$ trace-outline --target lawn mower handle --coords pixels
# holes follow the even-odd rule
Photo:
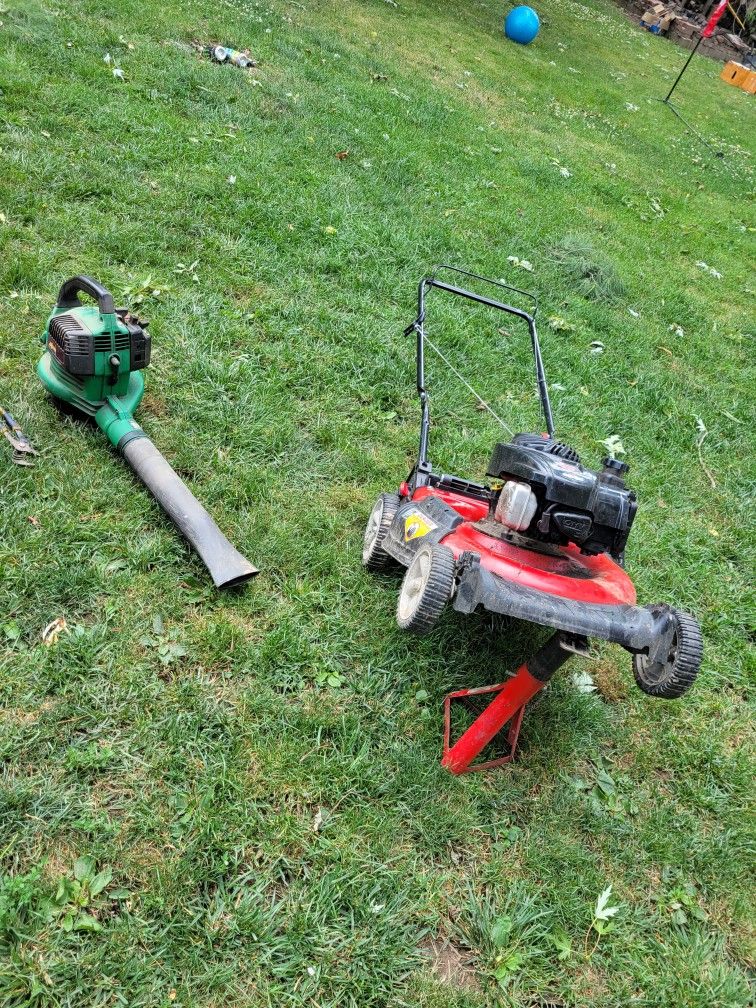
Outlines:
[[[418,285],[418,309],[416,318],[412,324],[405,329],[405,335],[415,332],[417,340],[417,387],[422,409],[419,463],[421,467],[427,464],[428,444],[430,422],[429,413],[429,399],[425,384],[424,328],[426,313],[425,302],[427,289],[435,288],[462,297],[473,302],[503,311],[525,321],[529,330],[536,371],[538,392],[548,434],[553,437],[555,433],[551,406],[547,388],[546,379],[537,333],[535,319],[537,304],[533,296],[517,288],[450,266],[442,265],[431,275],[423,278]],[[444,269],[490,283],[501,288],[525,295],[534,301],[535,307],[533,314],[458,286],[437,279],[435,273]]]

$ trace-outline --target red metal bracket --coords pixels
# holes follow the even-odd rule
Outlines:
[[[444,743],[442,764],[454,773],[459,774],[496,767],[512,761],[514,757],[520,729],[526,705],[523,704],[509,722],[509,728],[507,734],[507,740],[509,747],[509,753],[501,757],[475,764],[466,765],[461,769],[453,769],[451,763],[459,754],[459,748],[453,756],[449,756],[451,749],[456,749],[457,743],[450,747],[451,717],[451,704],[467,697],[499,692],[506,688],[508,682],[496,685],[471,689],[458,690],[447,695],[444,701]],[[471,759],[478,753],[472,752]],[[462,740],[463,735],[458,742]]]
[[[514,755],[525,708],[530,699],[546,685],[556,669],[566,662],[576,647],[567,634],[555,633],[529,661],[520,666],[514,676],[505,682],[497,685],[456,691],[447,695],[444,702],[444,749],[442,765],[456,775],[498,766],[511,761]],[[469,697],[495,692],[495,697],[455,743],[450,744],[451,719],[451,704]],[[508,730],[509,754],[477,764],[473,762],[483,749],[507,725]]]

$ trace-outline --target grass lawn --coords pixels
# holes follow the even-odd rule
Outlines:
[[[680,91],[679,105],[726,155],[715,163],[659,102],[686,53],[640,31],[604,0],[541,0],[542,35],[527,49],[503,40],[501,4],[374,0],[251,3],[5,0],[0,17],[0,396],[43,452],[35,469],[2,465],[0,656],[0,1003],[9,1008],[259,1008],[479,1008],[483,1006],[721,1008],[749,1005],[752,956],[753,744],[749,706],[752,533],[752,265],[753,99],[718,80],[719,66],[697,57]],[[559,433],[596,465],[608,436],[620,437],[641,504],[627,560],[642,603],[665,600],[698,613],[706,638],[705,668],[683,702],[652,701],[634,687],[627,653],[602,646],[588,669],[599,689],[580,693],[567,669],[528,710],[517,764],[457,779],[440,769],[441,699],[451,689],[499,681],[533,650],[543,634],[527,625],[498,634],[484,618],[450,615],[433,636],[411,640],[394,626],[396,579],[370,577],[360,568],[361,531],[375,496],[403,479],[417,441],[411,340],[403,338],[421,273],[442,260],[529,287],[541,298],[542,341]],[[57,415],[33,374],[43,324],[62,280],[83,271],[149,316],[155,349],[139,420],[235,542],[264,572],[243,591],[220,595],[164,516],[97,432]],[[541,429],[524,331],[437,298],[431,333],[515,430]],[[497,426],[432,359],[435,464],[480,479]],[[249,73],[201,60],[190,47],[195,38],[250,46],[261,65]],[[613,928],[600,935],[593,907],[610,884]],[[70,629],[48,648],[41,630],[62,615]]]

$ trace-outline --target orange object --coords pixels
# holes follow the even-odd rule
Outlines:
[[[732,85],[740,87],[751,72],[743,65],[735,61],[728,61],[723,68],[720,75],[721,79]]]
[[[739,85],[747,94],[756,94],[756,71],[749,70],[744,80]]]

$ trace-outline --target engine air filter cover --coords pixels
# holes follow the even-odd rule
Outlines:
[[[564,458],[570,461],[580,463],[580,458],[576,450],[568,445],[549,436],[535,433],[520,433],[513,436],[512,443],[539,450],[558,457]]]

